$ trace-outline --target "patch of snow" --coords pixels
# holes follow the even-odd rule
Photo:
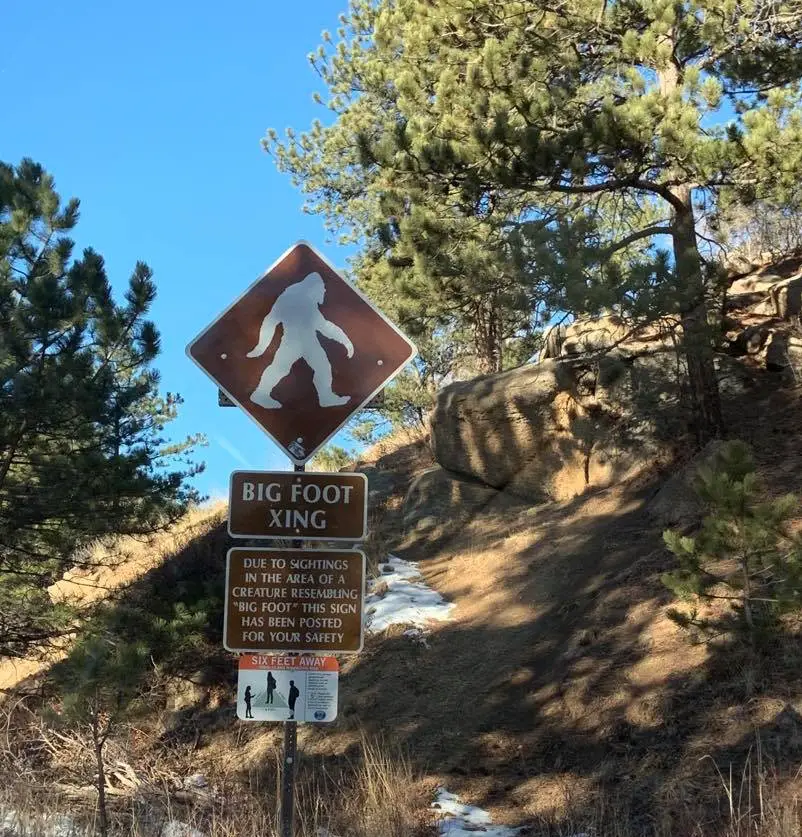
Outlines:
[[[198,773],[184,778],[183,783],[182,782],[184,789],[199,788],[208,788],[208,782],[203,774]]]
[[[21,816],[15,809],[4,812],[0,821],[0,833],[17,837],[80,837],[89,833],[80,828],[70,816],[58,813],[52,814],[45,814],[35,818]]]
[[[166,823],[160,832],[160,837],[206,837],[203,833],[195,829],[189,825],[183,822],[175,820],[171,820]]]
[[[69,815],[61,813],[50,813],[37,816],[22,815],[14,809],[0,811],[0,834],[4,837],[93,837],[96,830],[79,826]],[[206,837],[206,835],[187,824],[176,820],[169,820],[156,832],[152,832],[159,837]]]
[[[367,630],[371,633],[381,633],[392,625],[400,624],[419,629],[416,638],[421,637],[432,621],[446,621],[450,619],[454,605],[445,601],[443,597],[424,582],[417,564],[391,555],[379,568],[381,573],[369,586],[369,594],[366,598]]]
[[[437,810],[442,818],[438,828],[439,834],[449,837],[477,837],[477,833],[487,837],[516,837],[523,829],[500,825],[493,825],[491,816],[488,812],[475,806],[465,804],[460,801],[458,796],[441,787],[437,792],[431,807]]]

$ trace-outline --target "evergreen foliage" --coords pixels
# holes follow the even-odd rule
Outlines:
[[[101,837],[108,835],[108,816],[106,802],[106,783],[104,749],[109,737],[121,721],[134,715],[140,706],[142,676],[149,663],[148,649],[142,644],[93,632],[83,636],[72,650],[68,658],[56,666],[51,674],[51,680],[59,690],[59,702],[55,715],[57,722],[69,726],[85,726],[89,728],[96,771],[95,781],[98,793],[98,824]]]
[[[685,602],[708,604],[727,603],[728,611],[713,610],[720,615],[700,616],[697,605],[688,614],[673,609],[669,615],[683,627],[715,636],[731,630],[753,645],[774,626],[779,615],[802,608],[802,540],[789,530],[789,523],[799,510],[798,500],[792,495],[765,500],[747,445],[736,441],[723,446],[714,465],[700,470],[694,486],[699,496],[708,508],[699,535],[690,537],[668,529],[664,534],[665,543],[678,560],[679,567],[662,578],[666,586]]]
[[[50,175],[38,164],[24,159],[17,167],[0,163],[0,655],[18,655],[67,628],[70,616],[65,606],[53,606],[46,589],[76,560],[81,546],[108,534],[145,534],[170,524],[198,497],[185,480],[199,470],[186,458],[198,437],[172,446],[163,433],[176,414],[182,399],[175,394],[158,395],[159,375],[152,365],[159,352],[159,333],[146,316],[157,294],[150,269],[142,262],[136,264],[121,304],[114,301],[102,257],[90,248],[74,259],[68,233],[78,221],[78,200],[62,203]]]
[[[383,6],[367,0],[356,0],[338,33],[342,41],[335,47],[331,35],[323,33],[327,46],[310,59],[329,90],[328,109],[337,116],[335,123],[325,127],[317,121],[309,133],[299,136],[290,129],[285,143],[272,130],[265,142],[281,170],[289,172],[310,198],[306,210],[323,215],[330,229],[338,233],[342,243],[359,242],[363,245],[352,266],[358,284],[420,343],[423,364],[437,362],[429,353],[431,341],[447,339],[460,347],[478,372],[496,372],[516,362],[515,348],[522,339],[532,343],[544,312],[536,281],[520,272],[507,242],[505,228],[516,208],[501,191],[478,202],[465,198],[458,190],[436,189],[407,181],[402,188],[390,188],[392,174],[375,158],[375,146],[391,147],[395,135],[404,129],[404,117],[398,108],[395,68],[386,62],[389,50],[377,51],[373,35]]]
[[[639,321],[672,314],[681,324],[692,428],[701,442],[723,430],[709,313],[721,280],[716,266],[702,258],[697,230],[700,204],[713,212],[718,200],[780,199],[795,190],[802,168],[802,112],[799,101],[802,72],[802,24],[797,0],[635,0],[568,0],[557,5],[543,0],[461,0],[442,4],[425,0],[353,0],[336,38],[324,32],[324,44],[312,60],[329,92],[327,106],[334,120],[281,141],[273,131],[265,144],[310,198],[308,207],[363,247],[355,269],[365,286],[393,288],[402,321],[418,319],[430,334],[468,331],[485,370],[503,367],[501,346],[532,331],[550,312],[594,313],[606,307]]]

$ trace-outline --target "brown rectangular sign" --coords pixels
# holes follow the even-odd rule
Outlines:
[[[236,538],[303,538],[308,540],[355,541],[364,539],[367,534],[367,477],[360,473],[235,471],[231,475],[228,526],[229,534]]]
[[[362,649],[363,608],[365,575],[365,554],[357,550],[323,550],[232,548],[227,555],[224,631],[224,647],[233,652],[275,651],[304,652],[355,653]]]

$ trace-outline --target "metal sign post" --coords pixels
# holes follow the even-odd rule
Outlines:
[[[297,721],[284,721],[283,754],[280,813],[281,817],[280,831],[281,837],[293,837],[294,825],[294,785],[296,772],[295,767],[297,755]],[[304,472],[305,468],[305,464],[294,464],[294,472]],[[297,539],[291,543],[293,548],[302,548],[303,540]]]
[[[282,837],[293,837],[295,763],[297,751],[297,721],[284,721],[283,758],[281,804],[280,808],[281,820],[280,832]]]

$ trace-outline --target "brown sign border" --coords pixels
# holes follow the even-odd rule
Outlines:
[[[337,549],[313,550],[290,548],[286,549],[266,547],[231,547],[226,554],[226,566],[224,596],[223,635],[223,647],[232,653],[247,654],[281,653],[296,654],[309,654],[327,656],[343,654],[358,654],[364,649],[365,626],[366,571],[367,567],[366,553],[360,549]],[[346,555],[359,555],[362,559],[362,593],[360,605],[360,631],[358,648],[347,650],[333,650],[327,649],[305,650],[272,648],[258,649],[249,648],[245,649],[230,647],[227,643],[227,635],[229,600],[229,577],[231,557],[233,553],[242,551],[304,555],[319,553],[340,553]]]
[[[334,267],[328,259],[306,240],[299,240],[278,257],[258,279],[249,286],[186,345],[185,352],[191,361],[256,425],[296,464],[300,465],[305,463],[330,441],[356,414],[362,410],[384,389],[389,385],[418,354],[418,349],[409,337],[403,332],[364,294],[354,285],[347,281],[340,271]],[[281,443],[215,378],[192,356],[191,350],[195,343],[216,325],[228,312],[234,306],[273,271],[293,250],[301,245],[307,247],[340,279],[384,320],[391,329],[403,337],[410,347],[410,354],[383,383],[372,392],[357,406],[348,415],[321,443],[301,459],[297,457]]]
[[[342,472],[308,471],[299,472],[285,471],[263,471],[247,469],[239,469],[232,472],[229,482],[229,509],[227,517],[227,530],[230,537],[237,539],[270,540],[284,539],[296,537],[311,541],[350,542],[358,542],[366,539],[368,535],[368,479],[366,474],[359,472]],[[333,476],[362,477],[364,481],[364,507],[362,516],[363,524],[362,534],[358,537],[335,537],[324,535],[313,535],[309,534],[295,535],[290,534],[272,535],[237,534],[231,530],[231,512],[233,486],[235,475],[244,473],[249,474],[271,475],[276,474],[284,476],[289,475],[302,478],[306,475],[323,476]]]

